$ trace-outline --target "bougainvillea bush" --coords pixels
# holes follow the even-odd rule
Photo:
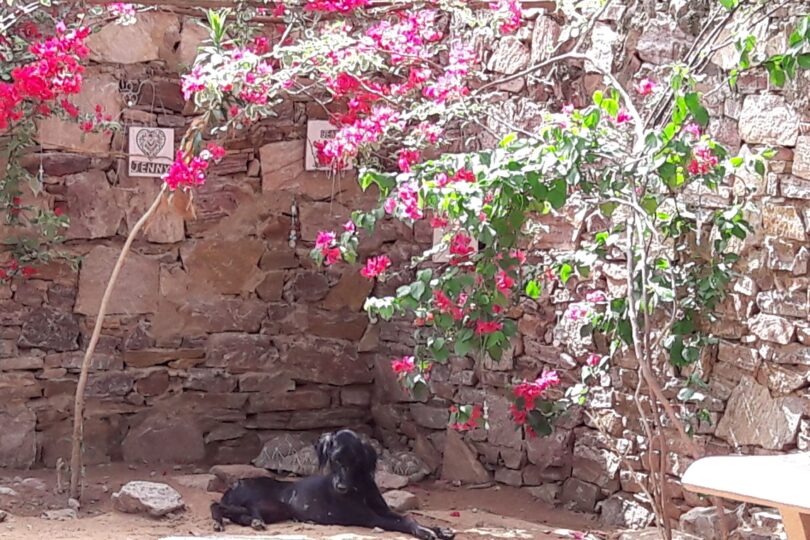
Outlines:
[[[0,282],[16,277],[29,278],[36,274],[38,264],[60,254],[53,247],[61,241],[61,232],[68,226],[67,217],[58,209],[54,211],[37,207],[24,197],[24,192],[38,194],[42,188],[42,170],[33,173],[22,166],[22,158],[35,143],[34,138],[38,121],[53,116],[76,122],[86,133],[112,130],[117,126],[99,105],[92,111],[79,111],[72,99],[82,90],[84,62],[89,53],[84,40],[90,35],[92,22],[104,19],[81,13],[72,2],[22,5],[4,8],[0,20],[0,136],[4,139],[0,152],[0,232],[8,231],[0,241],[12,248],[12,256],[6,263],[0,262]]]
[[[440,245],[400,268],[384,254],[361,260],[363,277],[374,280],[412,278],[391,296],[369,298],[365,306],[372,319],[408,318],[415,325],[416,345],[413,353],[390,363],[404,385],[420,396],[429,391],[431,367],[454,356],[488,356],[496,362],[509,353],[516,331],[515,310],[525,301],[545,301],[544,290],[576,284],[581,296],[562,317],[576,329],[582,341],[580,379],[565,381],[551,369],[514,384],[512,418],[530,435],[551,433],[553,419],[572,404],[586,404],[590,385],[600,384],[613,356],[634,354],[649,385],[656,375],[684,375],[686,399],[702,383],[692,367],[710,338],[706,329],[731,277],[737,243],[748,235],[744,194],[733,204],[704,216],[685,202],[684,193],[713,192],[741,167],[762,174],[768,153],[735,158],[704,132],[710,120],[693,75],[681,65],[659,80],[637,79],[627,89],[605,71],[604,86],[583,109],[560,103],[545,114],[538,129],[504,137],[495,148],[466,153],[436,153],[436,146],[446,147],[460,127],[493,136],[485,121],[498,82],[487,79],[480,52],[497,37],[519,31],[523,23],[520,2],[504,0],[477,5],[446,0],[379,7],[360,1],[308,1],[300,5],[278,3],[256,14],[281,18],[272,35],[246,22],[256,13],[208,12],[212,38],[183,82],[184,94],[203,111],[216,134],[242,128],[270,114],[283,97],[305,96],[323,105],[338,128],[336,136],[316,148],[320,160],[337,172],[351,165],[359,169],[360,187],[379,191],[381,204],[371,212],[356,211],[340,230],[320,232],[311,253],[318,264],[357,263],[359,241],[384,219],[429,223],[441,237]],[[545,233],[543,216],[574,208],[582,222],[569,252],[545,253],[532,249],[532,239]],[[637,105],[651,99],[669,100],[671,113],[664,125],[647,131]],[[451,423],[458,429],[470,429],[485,419],[479,403],[452,408]],[[806,21],[799,26],[781,63],[804,64],[808,37]],[[623,266],[623,286],[606,289],[604,264]],[[194,186],[171,173],[166,180],[172,189]],[[753,68],[745,41],[740,47],[743,70]],[[559,57],[560,61],[588,62],[586,57],[573,51]],[[202,139],[195,134],[193,152],[202,148]],[[192,163],[190,155],[178,155],[186,163]]]

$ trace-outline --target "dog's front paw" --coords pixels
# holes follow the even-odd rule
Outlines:
[[[225,528],[223,524],[218,522],[214,522],[213,529],[216,532],[222,532],[226,529]]]
[[[263,520],[259,519],[253,519],[251,522],[251,526],[254,530],[259,531],[261,531],[266,530],[266,526]]]
[[[420,526],[416,531],[415,536],[421,540],[437,540],[439,537],[436,532],[428,528]]]
[[[437,536],[439,540],[453,540],[456,534],[454,530],[447,528],[435,528],[434,531]]]

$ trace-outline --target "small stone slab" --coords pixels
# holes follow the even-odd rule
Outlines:
[[[131,481],[122,487],[120,491],[112,495],[113,506],[116,510],[126,513],[141,513],[156,517],[160,517],[172,512],[184,509],[185,505],[180,494],[175,489],[168,485],[159,483],[142,481]]]

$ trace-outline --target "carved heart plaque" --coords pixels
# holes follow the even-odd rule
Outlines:
[[[142,151],[144,155],[150,158],[156,158],[166,143],[166,137],[164,133],[157,129],[141,129],[138,133],[136,139],[136,146]]]

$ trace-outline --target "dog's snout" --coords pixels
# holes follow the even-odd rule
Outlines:
[[[344,494],[348,492],[348,486],[342,482],[338,482],[335,486],[336,491],[340,493]]]

